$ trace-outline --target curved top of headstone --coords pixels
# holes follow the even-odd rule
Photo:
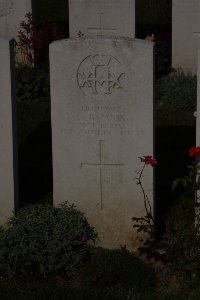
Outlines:
[[[73,38],[69,38],[60,40],[56,40],[54,41],[50,44],[50,48],[55,44],[61,44],[67,42],[68,44],[73,43],[79,43],[79,41],[92,42],[96,43],[98,40],[109,41],[107,42],[112,41],[110,42],[117,41],[115,42],[120,41],[135,42],[135,43],[143,45],[152,47],[155,43],[151,41],[147,40],[137,39],[139,38],[134,38],[119,36],[114,37],[112,36],[88,36],[90,37]]]

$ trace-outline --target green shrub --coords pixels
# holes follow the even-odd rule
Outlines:
[[[83,214],[76,210],[73,205],[69,206],[66,202],[59,207],[54,207],[50,205],[34,205],[28,206],[20,210],[16,217],[11,218],[8,228],[0,230],[0,271],[3,276],[8,276],[20,274],[34,274],[46,276],[52,273],[61,272],[65,273],[74,271],[81,265],[87,254],[90,243],[95,241],[96,235],[93,229],[89,225]]]
[[[195,206],[193,189],[188,186],[181,195],[177,198],[177,202],[168,212],[165,218],[166,224],[166,232],[163,239],[161,241],[160,248],[165,249],[166,255],[166,259],[171,265],[171,267],[179,280],[186,287],[193,288],[197,288],[200,283],[200,235],[199,237],[200,220],[195,213]]]
[[[171,232],[167,237],[168,242],[166,244],[167,259],[172,265],[175,271],[184,283],[184,285],[191,288],[195,288],[199,287],[200,281],[200,240],[196,230],[187,224],[183,229]]]
[[[50,99],[50,93],[49,72],[48,68],[40,68],[42,67],[35,68],[27,65],[21,64],[19,64],[16,69],[16,90],[17,100],[24,101],[49,101]]]
[[[196,101],[197,79],[195,74],[189,73],[185,73],[181,71],[177,71],[169,74],[168,76],[158,79],[156,85],[156,107],[158,111],[163,111],[166,113],[184,111],[193,113],[196,109]]]

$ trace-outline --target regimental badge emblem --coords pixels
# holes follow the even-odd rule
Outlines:
[[[114,57],[110,55],[98,54],[90,55],[83,59],[78,68],[77,73],[77,80],[79,88],[81,89],[83,93],[89,96],[102,95],[109,95],[119,91],[119,90],[123,89],[125,77],[125,73],[122,71],[122,67],[120,62]]]
[[[0,0],[0,17],[8,15],[12,13],[13,7],[13,0]]]

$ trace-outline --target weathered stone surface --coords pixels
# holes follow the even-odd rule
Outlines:
[[[3,35],[7,36],[11,38],[15,38],[16,40],[18,33],[19,28],[20,30],[20,22],[24,20],[25,20],[25,14],[29,12],[32,12],[31,5],[31,0],[0,0],[0,34]]]
[[[196,119],[196,145],[199,146],[200,146],[200,47],[198,50],[198,56],[197,54],[198,58],[197,79],[197,111],[195,115]]]
[[[99,35],[104,36],[125,36],[129,37],[134,38],[135,34],[135,0],[69,0],[69,12],[70,34],[70,38],[78,37],[79,32],[85,36],[95,36]]]
[[[112,248],[119,247],[126,244],[129,249],[133,249],[137,244],[132,226],[131,217],[136,216],[145,216],[142,192],[136,183],[137,170],[141,169],[141,163],[138,157],[153,154],[153,44],[149,42],[125,38],[93,38],[64,40],[52,43],[50,49],[52,127],[54,190],[54,203],[57,205],[67,200],[74,204],[85,213],[91,225],[95,227],[99,235],[101,246]],[[153,171],[149,166],[145,171],[143,180],[145,189],[153,207]]]
[[[13,80],[14,70],[14,42],[15,41],[0,37],[0,63],[1,67],[0,76],[0,125],[0,170],[0,224],[4,224],[7,220],[12,214],[14,209],[17,204],[17,151],[15,141],[16,143],[15,137],[16,138],[15,132],[16,128],[15,123],[15,95],[14,84]]]
[[[197,52],[198,40],[200,36],[200,4],[199,0],[173,0],[172,17],[172,66],[175,68],[181,68],[186,71],[191,71],[197,73]]]

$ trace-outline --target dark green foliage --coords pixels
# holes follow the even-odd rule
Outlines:
[[[27,287],[23,285],[22,286],[16,286],[13,282],[9,284],[0,285],[1,300],[57,300],[195,300],[200,299],[197,297],[189,297],[183,293],[180,295],[167,294],[162,292],[144,293],[135,293],[131,291],[124,293],[120,290],[116,290],[111,293],[108,291],[101,292],[103,291],[97,289],[91,290],[87,289],[73,288],[67,286],[61,287],[57,286],[54,284],[50,285],[42,284],[36,284],[30,283]]]
[[[166,217],[166,232],[163,239],[160,243],[160,248],[166,250],[166,259],[171,265],[171,267],[176,275],[180,280],[185,288],[197,288],[200,283],[200,237],[199,233],[200,225],[200,220],[197,214],[195,216],[195,209],[197,209],[194,200],[194,193],[192,196],[191,191],[186,189],[182,195],[178,197],[176,205],[174,205],[168,213]]]
[[[50,91],[49,74],[49,70],[46,68],[34,68],[27,65],[22,65],[22,64],[17,66],[16,71],[16,91],[17,99],[21,101],[49,101],[50,99]]]
[[[81,278],[83,286],[93,288],[95,289],[108,288],[115,290],[120,288],[128,290],[132,290],[135,292],[144,292],[152,289],[155,285],[155,275],[152,269],[146,265],[127,251],[123,250],[119,250],[97,249],[90,262],[81,273]]]
[[[17,104],[17,112],[18,120],[17,118],[18,132],[18,140],[19,144],[27,138],[36,128],[40,126],[41,123],[48,122],[50,123],[50,115],[51,117],[50,108],[50,102],[30,101],[18,101]]]
[[[168,28],[168,31],[164,32],[156,33],[156,31],[151,31],[155,33],[155,74],[156,78],[158,78],[169,74],[171,70],[171,33]]]
[[[27,65],[18,65],[16,69],[16,73],[17,77],[16,82],[17,107],[17,111],[18,135],[18,140],[20,144],[33,130],[39,126],[41,122],[50,122],[50,97],[49,74],[49,70],[46,68],[34,68]]]
[[[156,24],[157,27],[160,27],[162,25],[170,24],[171,20],[171,0],[136,0],[136,23],[143,24]]]
[[[33,8],[34,16],[35,19],[41,21],[39,20],[49,19],[53,21],[60,22],[67,22],[68,20],[68,1],[64,0],[58,0],[60,1],[52,0],[48,0],[48,6],[46,0],[32,0],[32,4]]]
[[[8,276],[20,274],[39,275],[46,276],[51,273],[62,272],[67,273],[76,270],[82,263],[87,253],[89,244],[95,241],[96,235],[94,231],[89,225],[85,217],[73,207],[65,203],[58,208],[48,205],[36,205],[28,206],[18,212],[17,216],[10,220],[8,229],[1,230],[0,235],[0,271],[3,276]]]
[[[197,80],[196,75],[189,73],[185,73],[181,71],[177,71],[172,73],[167,76],[157,80],[156,87],[156,107],[158,111],[162,111],[168,114],[172,112],[178,112],[180,111],[193,113],[196,109],[196,100]]]
[[[180,278],[184,281],[186,286],[194,288],[198,287],[200,283],[200,239],[196,229],[192,226],[187,223],[183,229],[175,231],[168,233],[168,243],[166,244],[167,256],[168,260],[171,262],[174,269],[177,273]]]
[[[193,164],[189,165],[188,168],[188,174],[174,180],[172,184],[172,191],[174,191],[178,187],[182,186],[183,188],[187,188],[186,187],[191,189],[192,192],[193,190],[193,194],[195,194],[195,190],[199,190],[199,183],[195,180],[197,176],[198,172],[198,166],[194,161]]]

